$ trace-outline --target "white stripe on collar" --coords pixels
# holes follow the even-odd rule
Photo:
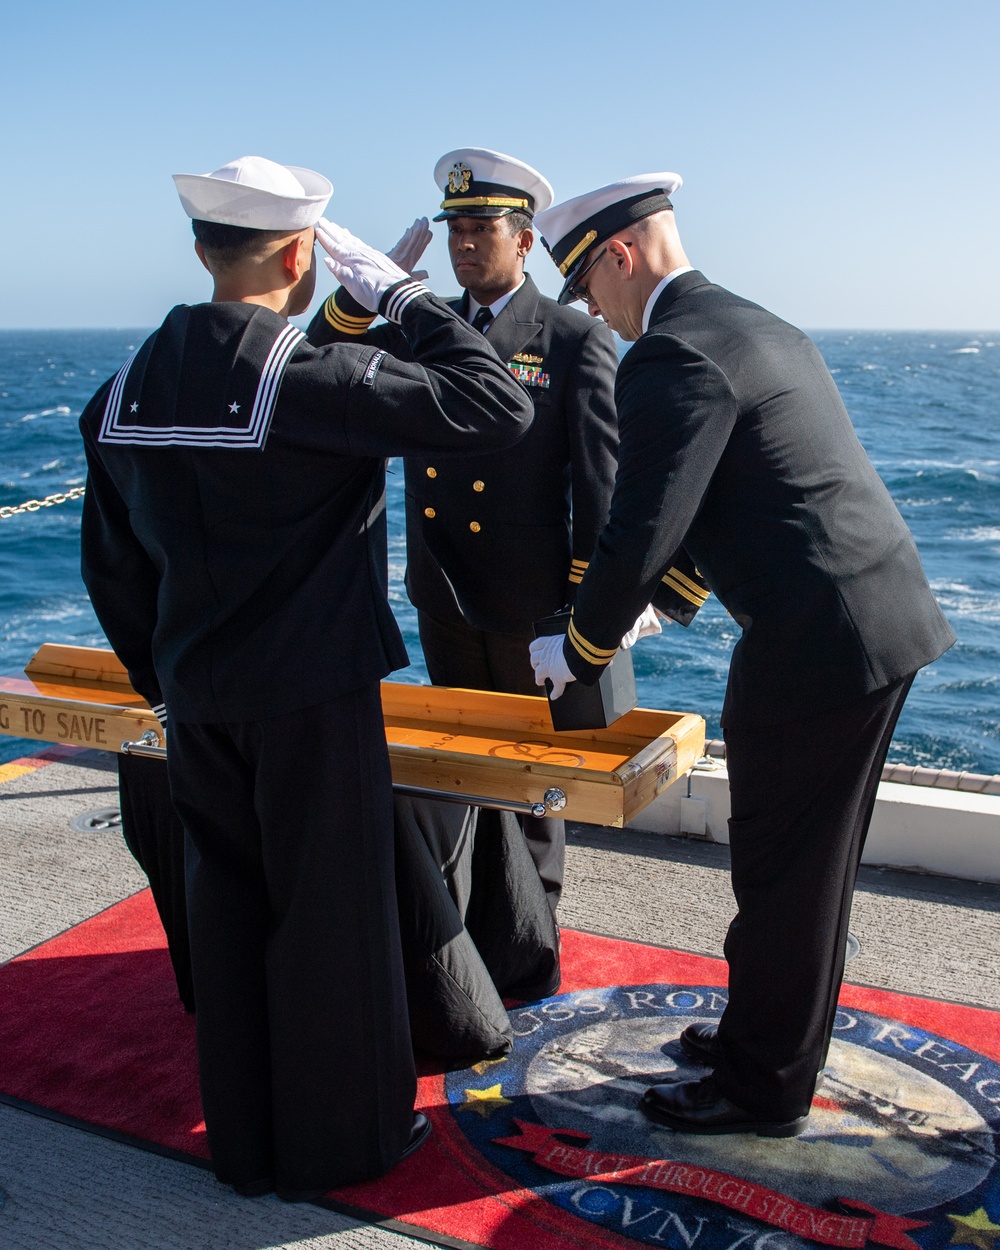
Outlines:
[[[129,370],[136,356],[130,358],[115,377],[110,390],[99,437],[100,442],[154,447],[159,446],[219,447],[256,449],[262,446],[266,438],[283,373],[298,344],[305,338],[304,333],[291,325],[286,325],[277,336],[261,372],[249,422],[242,426],[145,426],[124,424],[121,420],[122,397]]]
[[[642,333],[646,333],[648,329],[652,311],[659,297],[667,286],[677,277],[688,272],[692,272],[695,268],[690,265],[678,267],[666,275],[657,285],[649,297],[645,306],[642,322]]]

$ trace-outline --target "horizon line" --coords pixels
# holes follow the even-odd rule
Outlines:
[[[871,333],[980,334],[1000,336],[1000,327],[988,328],[980,326],[964,327],[919,326],[915,327],[885,326],[856,326],[834,325],[826,326],[815,325],[798,327],[808,334],[812,331],[848,333],[866,332]],[[150,332],[157,329],[158,325],[115,325],[73,326],[67,325],[45,326],[0,326],[0,333],[84,332],[123,332],[127,331]],[[296,320],[304,318],[309,314],[301,314]]]

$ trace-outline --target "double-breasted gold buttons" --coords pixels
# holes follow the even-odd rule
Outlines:
[[[429,478],[433,479],[437,477],[437,471],[435,467],[430,466],[426,468],[426,474]]]
[[[473,484],[474,491],[478,492],[482,492],[485,488],[485,483],[481,480],[476,480]]]
[[[424,514],[426,518],[432,519],[436,516],[436,512],[434,508],[430,507],[426,507],[424,510]]]
[[[476,521],[472,521],[469,526],[470,530],[474,533],[479,533],[481,529],[480,524]]]

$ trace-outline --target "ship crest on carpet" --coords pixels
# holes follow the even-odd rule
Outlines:
[[[688,1023],[719,1018],[727,1000],[719,987],[638,985],[567,993],[511,1013],[516,1043],[510,1056],[447,1075],[449,1107],[463,1133],[487,1163],[525,1191],[531,1191],[593,1227],[593,1244],[632,1242],[681,1250],[790,1250],[795,1246],[890,1246],[902,1250],[958,1246],[1000,1250],[1000,1064],[948,1038],[865,1011],[845,1007],[838,1012],[828,1063],[820,1083],[805,1136],[781,1141],[746,1135],[706,1137],[674,1133],[650,1122],[637,1110],[641,1093],[652,1082],[699,1078],[707,1071],[684,1056],[677,1038]]]

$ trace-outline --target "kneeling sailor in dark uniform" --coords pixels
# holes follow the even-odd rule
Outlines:
[[[802,1132],[830,1039],[842,976],[852,893],[884,760],[899,712],[916,671],[942,654],[955,640],[928,587],[912,537],[859,442],[833,380],[815,346],[796,328],[712,283],[691,267],[680,243],[669,195],[681,184],[677,174],[632,177],[552,208],[538,224],[566,281],[561,300],[581,299],[625,339],[636,342],[619,367],[616,388],[621,437],[619,467],[608,523],[581,584],[569,635],[532,644],[537,679],[552,679],[557,696],[569,679],[595,683],[639,608],[652,598],[682,543],[743,633],[733,652],[722,722],[730,767],[732,884],[739,911],[728,932],[729,1000],[720,1023],[690,1025],[680,1039],[690,1053],[715,1067],[712,1077],[650,1087],[641,1103],[648,1116],[679,1131],[787,1136]],[[802,744],[810,743],[808,767],[803,765]]]
[[[305,311],[314,290],[314,230],[333,188],[316,173],[247,156],[209,175],[176,177],[183,205],[194,221],[197,252],[216,282],[212,303],[178,307],[90,402],[80,421],[90,468],[82,534],[84,577],[99,619],[139,693],[170,716],[168,767],[172,798],[187,833],[188,904],[200,1078],[208,1136],[217,1175],[244,1193],[276,1192],[291,1200],[314,1197],[332,1187],[383,1173],[421,1142],[430,1125],[412,1110],[415,1091],[394,886],[391,783],[379,694],[379,679],[408,661],[385,595],[384,458],[391,455],[465,453],[473,446],[506,447],[522,435],[532,417],[528,398],[477,333],[385,256],[328,222],[321,238],[351,289],[401,328],[410,361],[358,343],[314,349],[286,318]]]
[[[536,416],[529,434],[512,448],[445,462],[433,455],[406,457],[407,591],[417,611],[420,636],[430,678],[433,684],[537,695],[527,653],[533,622],[571,602],[607,514],[616,464],[617,432],[612,390],[617,353],[608,329],[542,296],[523,266],[533,243],[532,215],[552,203],[552,188],[538,172],[519,160],[482,148],[462,148],[440,158],[433,174],[444,195],[436,221],[447,221],[450,257],[464,295],[449,306],[479,330],[531,396]],[[522,997],[544,992],[559,982],[554,948],[545,969],[538,963],[533,970],[505,946],[502,890],[501,845],[516,853],[513,833],[522,830],[553,914],[562,890],[565,831],[563,820],[481,811],[475,831],[476,850],[470,878],[454,892],[499,989]],[[309,328],[311,342],[364,342],[404,353],[408,350],[395,325],[369,328],[373,318],[342,286],[330,297]],[[429,809],[409,802],[397,805],[401,820],[428,819]],[[414,265],[430,236],[429,231],[402,264]],[[468,867],[468,852],[454,858],[460,872]],[[439,813],[437,824],[456,822]]]

